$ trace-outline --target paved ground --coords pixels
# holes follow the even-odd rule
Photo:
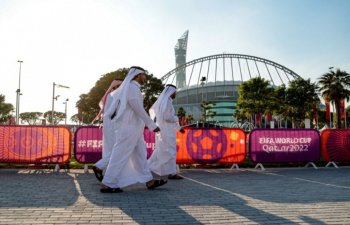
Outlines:
[[[340,167],[339,169],[333,168],[274,168],[263,171],[254,169],[231,170],[227,169],[182,169],[184,180],[172,180],[166,185],[156,190],[148,190],[143,186],[135,186],[125,189],[124,193],[112,194],[103,194],[99,192],[99,184],[92,173],[86,174],[81,170],[62,171],[58,173],[48,170],[0,169],[0,224],[153,224],[248,224],[350,224],[350,167]]]

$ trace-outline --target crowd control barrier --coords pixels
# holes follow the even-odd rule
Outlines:
[[[75,133],[74,150],[75,148],[74,155],[76,160],[80,163],[84,164],[91,163],[95,163],[102,158],[102,128],[95,126],[84,126],[78,128]],[[155,147],[155,133],[151,131],[146,128],[144,131],[144,137],[146,142],[147,150],[147,156],[149,157],[152,153]]]
[[[254,129],[249,135],[249,157],[255,163],[281,163],[308,162],[315,167],[313,163],[320,160],[322,155],[323,159],[336,165],[334,162],[350,162],[350,129],[325,129],[320,135],[319,131],[312,129]],[[54,164],[68,163],[71,158],[71,150],[72,134],[66,126],[52,126],[2,125],[0,129],[0,163]],[[181,164],[207,164],[218,163],[225,164],[229,163],[236,164],[244,161],[247,156],[247,135],[241,128],[205,128],[185,127],[185,133],[177,132],[176,140],[177,150],[176,163]],[[95,126],[82,126],[75,131],[74,144],[74,155],[76,160],[83,164],[96,163],[102,156],[102,128]],[[145,128],[144,135],[147,148],[147,155],[149,158],[155,148],[155,133]]]
[[[0,163],[18,163],[41,164],[57,164],[70,162],[71,154],[71,132],[67,127],[57,126],[26,126],[19,125],[15,126],[0,126]]]
[[[177,132],[177,155],[176,162],[179,164],[189,164],[196,163],[200,164],[221,163],[238,163],[244,161],[246,157],[246,135],[243,129],[237,128],[185,128],[185,133]]]
[[[321,153],[320,152],[320,136],[318,130],[310,129],[255,129],[250,133],[249,140],[249,149],[251,160],[256,163],[280,163],[303,162],[314,162],[320,160]]]
[[[244,130],[237,128],[212,128],[208,129],[204,128],[186,128],[184,134],[177,132],[177,155],[176,162],[179,164],[184,163],[188,164],[193,163],[238,163],[245,160],[246,152],[246,136]],[[89,163],[96,163],[102,156],[102,128],[94,126],[85,126],[77,129],[75,135],[75,145],[74,149],[75,159],[80,163],[86,164]],[[146,142],[148,158],[150,156],[155,148],[155,133],[145,128],[144,137]]]
[[[327,161],[330,162],[349,162],[350,160],[350,129],[326,129],[321,132],[321,148],[322,158]]]

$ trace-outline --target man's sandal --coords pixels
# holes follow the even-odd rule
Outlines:
[[[103,171],[97,167],[95,166],[93,166],[92,169],[97,179],[97,180],[101,182],[103,179]]]
[[[178,180],[183,179],[183,177],[177,174],[173,175],[169,175],[168,178],[169,179]]]
[[[100,190],[101,193],[119,193],[123,192],[123,190],[119,188],[111,188],[107,186],[103,185]]]
[[[153,180],[153,184],[149,185],[148,184],[146,185],[148,189],[153,189],[157,187],[161,186],[167,183],[167,180],[160,179],[162,180]]]

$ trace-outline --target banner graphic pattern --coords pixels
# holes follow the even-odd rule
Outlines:
[[[0,126],[0,162],[7,163],[64,163],[70,161],[71,149],[71,134],[69,128],[58,126]]]
[[[327,129],[321,132],[321,141],[322,145],[321,146],[322,158],[327,161],[344,162],[349,162],[350,160],[350,129]]]
[[[184,134],[177,132],[177,163],[184,163],[188,164],[193,163],[205,164],[214,163],[238,163],[245,160],[246,152],[246,134],[242,129],[232,128],[186,128]]]

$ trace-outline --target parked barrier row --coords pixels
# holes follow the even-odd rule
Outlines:
[[[185,134],[177,132],[177,164],[188,164],[197,163],[201,164],[222,163],[230,163],[235,164],[243,162],[247,156],[247,145],[249,149],[249,158],[256,163],[279,163],[302,162],[317,162],[322,158],[327,161],[344,162],[350,162],[350,129],[327,129],[320,133],[313,129],[255,129],[249,135],[239,128],[185,128]],[[0,126],[0,163],[53,163],[57,164],[70,162],[71,154],[71,144],[72,136],[70,131],[67,127],[59,126]],[[74,133],[74,156],[77,161],[84,164],[97,162],[102,157],[102,129],[96,126],[84,126],[77,129]],[[145,129],[144,136],[147,146],[148,158],[152,153],[155,146],[155,133]]]

